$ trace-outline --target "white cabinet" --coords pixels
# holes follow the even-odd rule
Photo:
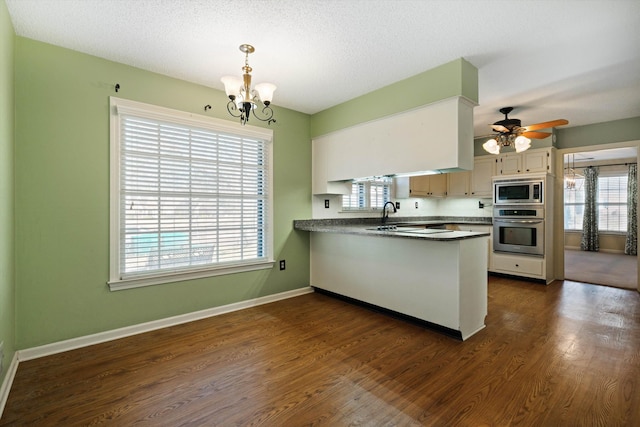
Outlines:
[[[532,151],[528,151],[524,153],[523,158],[523,167],[524,173],[535,173],[539,172],[544,173],[552,173],[551,166],[551,155],[552,153],[550,149],[546,149],[544,150]]]
[[[492,197],[492,178],[495,174],[496,160],[494,156],[482,156],[474,160],[474,168],[471,172],[470,179],[470,190],[471,196],[478,197],[478,196],[485,197]]]
[[[553,167],[554,147],[532,150],[528,150],[522,153],[511,152],[498,155],[498,167],[495,175],[510,175],[536,173],[553,173]]]
[[[500,175],[509,175],[518,174],[522,172],[522,164],[523,160],[522,158],[522,154],[518,153],[506,153],[499,156]]]
[[[494,253],[492,259],[492,271],[502,273],[540,279],[546,279],[545,274],[544,258],[521,255],[515,255]]]
[[[434,175],[427,175],[410,177],[409,184],[409,193],[410,197],[443,197],[447,195],[447,174],[436,174]]]
[[[402,174],[424,173],[458,168],[468,170],[473,166],[473,104],[463,97],[455,96],[450,98],[407,111],[356,125],[314,138],[313,145],[323,148],[325,157],[324,164],[325,181],[345,181],[357,178]],[[433,137],[433,129],[439,129],[437,137]]]
[[[350,194],[351,190],[351,182],[328,181],[329,156],[328,154],[329,146],[320,142],[312,141],[312,193],[318,195],[343,194],[341,195]]]

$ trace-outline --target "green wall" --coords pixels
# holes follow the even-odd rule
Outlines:
[[[311,217],[311,157],[308,115],[274,106],[277,123],[271,126],[274,130],[274,247],[276,259],[287,259],[287,270],[264,270],[113,292],[107,288],[109,251],[109,95],[235,121],[226,112],[226,98],[223,92],[29,39],[16,36],[15,67],[16,272],[17,276],[16,305],[17,314],[16,347],[22,349],[304,287],[309,285],[309,235],[293,230],[293,219]],[[205,114],[203,108],[207,103],[214,107]],[[113,90],[116,82],[122,86],[118,94]]]
[[[477,103],[478,99],[478,71],[472,64],[462,58],[458,59],[353,99],[315,114],[311,118],[311,136],[315,137],[358,124],[405,111],[440,100],[462,95]]]
[[[0,385],[6,375],[7,369],[15,352],[15,330],[16,326],[15,307],[15,272],[14,213],[14,88],[13,84],[14,76],[14,48],[15,38],[13,28],[5,2],[0,3],[0,342],[4,342],[4,351],[3,370],[0,374]]]
[[[601,144],[640,140],[640,117],[635,117],[607,122],[575,127],[563,128],[556,129],[557,135],[557,147],[561,149],[589,146]]]

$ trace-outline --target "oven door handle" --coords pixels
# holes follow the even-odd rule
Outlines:
[[[494,224],[497,223],[511,223],[530,224],[536,224],[545,222],[542,220],[516,220],[500,219],[498,220],[494,220]]]

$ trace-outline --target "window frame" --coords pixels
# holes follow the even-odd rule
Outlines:
[[[273,249],[273,130],[250,126],[182,111],[114,97],[110,97],[110,219],[109,229],[110,241],[109,279],[107,283],[112,291],[202,278],[272,268],[275,263]],[[267,177],[265,188],[267,192],[265,216],[265,239],[264,246],[265,256],[259,260],[249,260],[226,264],[211,264],[171,271],[157,271],[123,278],[121,274],[121,177],[121,113],[148,119],[205,129],[218,133],[227,133],[243,137],[258,139],[264,141]]]

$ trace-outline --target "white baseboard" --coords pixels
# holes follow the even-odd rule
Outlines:
[[[598,251],[604,253],[619,254],[624,254],[624,250],[608,249],[601,249]],[[565,246],[564,248],[567,250],[572,250],[581,251],[581,247],[579,246]]]
[[[305,287],[299,289],[230,304],[167,318],[85,336],[17,351],[18,361],[25,361],[105,342],[176,325],[219,315],[265,304],[313,292],[312,287]]]
[[[7,401],[12,384],[16,374],[19,362],[17,352],[15,352],[11,363],[8,368],[5,378],[0,387],[0,419],[2,416],[2,414]]]

